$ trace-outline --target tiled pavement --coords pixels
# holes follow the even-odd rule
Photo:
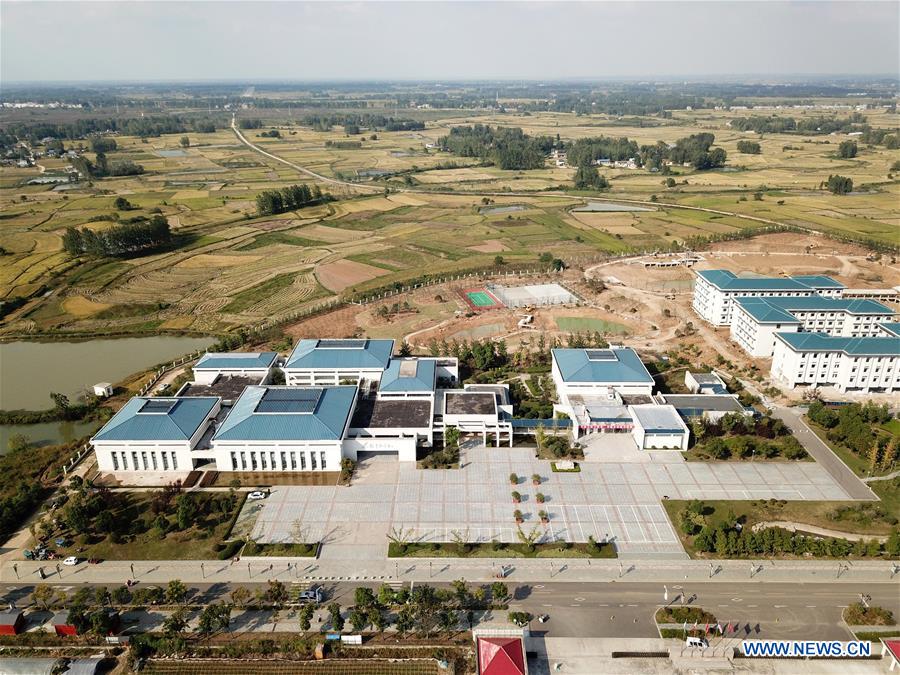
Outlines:
[[[360,476],[351,487],[315,486],[274,488],[253,530],[258,542],[290,541],[297,521],[306,541],[324,540],[323,557],[384,557],[390,528],[404,528],[412,540],[451,541],[457,532],[470,541],[519,541],[512,512],[518,508],[524,514],[523,532],[530,533],[535,527],[544,541],[559,539],[583,543],[592,535],[597,541],[614,540],[622,554],[679,553],[683,551],[660,503],[663,499],[754,499],[827,500],[848,499],[847,493],[815,462],[689,463],[581,463],[581,473],[553,473],[547,461],[535,460],[529,449],[490,448],[469,450],[462,470],[421,470],[388,456],[372,457],[361,464]],[[548,526],[542,526],[537,515],[542,508],[551,516]],[[512,504],[511,490],[522,493],[522,504]],[[541,474],[541,486],[532,486],[531,474]],[[508,476],[513,472],[519,476],[518,486],[512,486]],[[535,493],[544,493],[546,504],[537,504]]]

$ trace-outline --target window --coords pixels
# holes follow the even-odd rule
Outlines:
[[[146,451],[141,451],[141,455],[142,465],[144,470],[148,470],[148,466],[147,455]]]
[[[231,465],[233,470],[237,470],[238,466],[237,455],[234,451],[230,453],[231,459]]]
[[[254,472],[257,468],[257,460],[256,453],[254,452],[250,452],[251,463],[251,467]]]
[[[310,454],[311,468],[312,470],[316,470],[317,468],[316,456],[314,451],[313,450]]]
[[[300,459],[300,464],[301,470],[306,470],[306,454],[305,452],[301,452],[299,453]]]
[[[163,465],[164,470],[168,471],[169,469],[168,457],[168,453],[164,452],[161,452],[162,465]]]
[[[273,470],[277,469],[276,468],[276,455],[274,451],[270,451],[270,468]]]
[[[321,469],[324,470],[326,469],[326,452],[322,451],[320,454],[321,464]]]
[[[128,468],[127,455],[126,451],[121,453],[122,464],[123,470],[127,470]]]
[[[283,470],[287,470],[286,454],[283,450],[280,454],[281,462],[281,467],[279,467]]]
[[[297,466],[296,457],[296,453],[292,451],[292,452],[288,453],[290,454],[290,460],[291,470],[296,470]]]
[[[173,471],[178,469],[177,458],[177,454],[173,451],[171,456],[172,462],[172,467]]]
[[[132,465],[134,470],[139,470],[138,455],[136,451],[132,451],[132,461],[133,459]]]
[[[152,463],[153,468],[154,472],[158,470],[156,452],[151,452],[150,455]]]
[[[111,453],[114,471],[118,471],[119,469],[119,464],[117,454],[114,452]]]
[[[242,451],[240,454],[241,468],[242,470],[246,470],[247,466],[246,457],[246,453]]]
[[[264,452],[260,452],[260,458],[261,468],[262,470],[266,470],[268,468],[267,464],[267,460],[266,453]]]

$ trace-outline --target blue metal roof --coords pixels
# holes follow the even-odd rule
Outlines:
[[[552,349],[552,356],[564,381],[571,382],[621,383],[622,382],[648,384],[653,384],[654,380],[634,350],[626,347],[606,350],[566,349]],[[595,353],[598,358],[592,360],[589,353]]]
[[[382,375],[379,390],[385,392],[430,392],[434,390],[436,367],[435,359],[410,359],[404,360],[392,359],[389,366]]]
[[[384,369],[388,367],[395,340],[389,339],[336,340],[304,339],[299,341],[285,365],[285,369]]]
[[[727,270],[705,270],[698,272],[698,275],[719,289],[727,291],[812,291],[822,288],[844,288],[843,284],[825,276],[815,275],[806,275],[794,277],[769,277],[747,278],[737,277],[734,273]]]
[[[250,369],[265,369],[271,367],[277,357],[277,352],[229,352],[225,353],[205,353],[193,368],[198,369],[223,370]]]
[[[852,299],[830,298],[818,296],[809,296],[805,297],[736,297],[736,302],[755,319],[762,323],[800,323],[790,312],[797,311],[818,311],[839,312],[857,315],[879,315],[893,316],[895,311],[876,301],[868,299]]]
[[[880,327],[886,332],[893,336],[900,337],[900,322],[885,322],[880,324]]]
[[[807,332],[795,333],[779,333],[774,334],[794,350],[799,351],[833,352],[838,351],[854,356],[893,356],[900,357],[900,337],[842,337],[832,336],[822,333]]]
[[[94,435],[91,441],[186,441],[192,437],[219,401],[217,397],[165,398],[148,397],[134,397],[108,421],[101,430]]]
[[[281,387],[247,386],[213,437],[213,441],[298,441],[341,440],[347,421],[353,410],[357,392],[356,386],[302,387]],[[294,408],[295,412],[266,412],[259,409],[268,391],[309,392],[311,399],[315,399],[315,405]]]

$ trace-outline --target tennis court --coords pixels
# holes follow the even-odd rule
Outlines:
[[[462,291],[461,295],[470,308],[474,310],[484,310],[502,307],[502,303],[491,292],[484,288],[473,288]]]

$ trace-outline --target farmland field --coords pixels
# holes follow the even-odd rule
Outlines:
[[[251,148],[222,119],[213,133],[177,134],[143,138],[118,134],[110,158],[142,164],[145,173],[62,185],[28,183],[45,171],[62,172],[67,161],[48,158],[28,167],[5,166],[0,183],[0,300],[19,300],[0,322],[0,336],[159,332],[218,333],[298,314],[329,298],[351,298],[399,286],[423,277],[537,266],[541,253],[575,264],[605,255],[679,247],[687,240],[756,230],[777,224],[870,241],[894,248],[900,246],[900,171],[891,168],[900,160],[900,151],[861,143],[856,158],[836,157],[838,137],[772,133],[758,135],[760,155],[740,154],[735,147],[748,135],[729,127],[736,114],[723,110],[674,110],[669,118],[646,117],[624,123],[613,116],[430,109],[420,113],[425,129],[361,134],[350,143],[339,125],[323,132],[271,112],[259,128],[242,131]],[[477,123],[522,128],[527,135],[558,135],[565,141],[601,135],[626,137],[640,144],[671,143],[692,133],[709,132],[729,155],[725,168],[709,172],[674,166],[668,179],[650,170],[601,168],[611,187],[599,193],[572,190],[573,168],[551,164],[528,171],[511,170],[439,150],[434,144],[455,125]],[[165,216],[175,238],[172,247],[130,258],[73,257],[63,249],[63,235],[69,226],[102,231],[123,218]],[[316,184],[335,199],[277,215],[258,215],[254,198],[262,191],[298,183]],[[855,191],[838,197],[819,187],[831,172],[852,177]],[[618,332],[620,327],[562,316],[559,330]],[[864,113],[872,128],[896,129],[899,115],[879,107]],[[658,290],[683,290],[683,279]],[[127,211],[115,207],[117,196],[129,201]],[[283,159],[287,164],[262,155],[258,148]],[[877,287],[881,280],[860,280]]]

